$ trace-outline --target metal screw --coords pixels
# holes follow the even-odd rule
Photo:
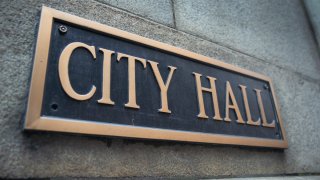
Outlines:
[[[264,87],[267,91],[269,88],[270,87],[266,84],[265,83]]]
[[[60,25],[59,28],[60,33],[64,34],[65,33],[66,33],[68,29],[67,28],[66,26],[62,25]]]

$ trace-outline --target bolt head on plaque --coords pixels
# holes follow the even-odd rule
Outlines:
[[[68,28],[64,25],[60,25],[59,27],[59,31],[61,34],[65,34],[68,30]]]

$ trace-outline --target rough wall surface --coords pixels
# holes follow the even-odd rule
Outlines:
[[[320,1],[314,0],[304,0],[304,3],[306,8],[308,12],[309,18],[313,28],[314,33],[316,36],[316,38],[320,49]]]
[[[0,138],[0,177],[126,177],[130,176],[139,177],[151,176],[162,177],[172,176],[185,177],[244,176],[301,173],[320,173],[320,126],[318,113],[320,108],[320,63],[319,52],[300,1],[246,1],[163,1],[158,4],[172,3],[173,9],[159,8],[141,13],[135,12],[135,8],[117,8],[117,3],[103,3],[107,1],[83,1],[79,0],[61,1],[57,0],[47,1],[32,1],[6,0],[0,2],[1,13],[0,18]],[[278,150],[169,142],[138,140],[40,132],[22,132],[23,115],[26,106],[37,27],[42,4],[50,7],[172,45],[176,46],[269,76],[273,79],[290,147],[283,151]],[[135,1],[149,8],[148,1]],[[175,15],[161,18],[166,13]],[[151,17],[160,17],[161,22]],[[138,3],[133,7],[139,7]]]

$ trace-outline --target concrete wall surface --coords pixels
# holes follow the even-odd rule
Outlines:
[[[24,0],[1,0],[0,5],[0,123],[0,177],[12,178],[43,177],[199,177],[273,175],[304,173],[320,173],[320,121],[319,117],[320,107],[320,59],[318,47],[302,2],[298,0],[229,1],[167,0],[130,1],[114,0]],[[42,5],[69,13],[191,51],[269,76],[273,79],[289,144],[289,148],[285,150],[278,150],[259,148],[199,144],[116,138],[41,132],[23,132],[23,113],[25,112],[37,30]]]
[[[304,0],[305,8],[306,6],[309,17],[311,23],[313,28],[314,33],[316,36],[316,38],[320,49],[320,1],[314,0]]]
[[[244,178],[229,178],[231,179],[226,178],[225,180],[249,180],[253,179],[258,180],[316,180],[320,179],[320,176],[277,176],[275,177],[254,177],[246,178],[248,177]]]

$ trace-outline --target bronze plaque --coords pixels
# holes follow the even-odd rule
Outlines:
[[[45,7],[43,7],[40,22],[25,124],[25,130],[39,130],[141,138],[223,144],[283,148],[287,148],[287,142],[273,88],[270,78],[232,65],[188,51],[101,24]]]

